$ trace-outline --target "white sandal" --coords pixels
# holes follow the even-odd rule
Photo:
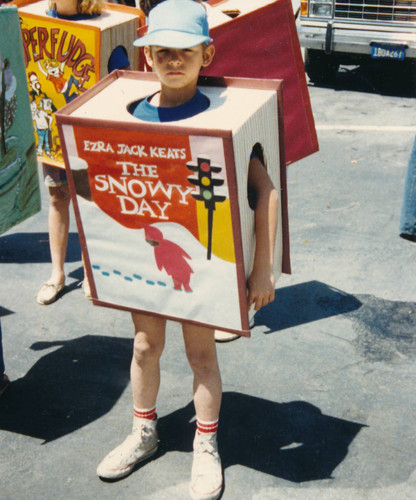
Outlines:
[[[42,286],[38,293],[37,298],[37,303],[41,305],[47,305],[53,303],[57,299],[59,294],[65,287],[65,283],[58,284],[47,282],[42,285]]]

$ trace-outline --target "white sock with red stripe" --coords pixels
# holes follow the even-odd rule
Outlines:
[[[212,434],[216,433],[218,429],[219,419],[217,419],[214,421],[204,421],[197,418],[196,422],[197,424],[197,433],[201,435],[208,434]]]
[[[134,417],[149,420],[155,420],[157,419],[156,408],[154,405],[152,408],[146,409],[139,409],[134,406]]]

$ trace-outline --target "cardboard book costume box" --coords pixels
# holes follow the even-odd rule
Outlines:
[[[17,7],[0,7],[0,234],[39,211],[41,207],[35,144],[26,79],[22,44],[19,28],[19,20]]]
[[[200,81],[199,90],[210,99],[209,109],[191,118],[167,123],[149,123],[135,118],[129,111],[132,104],[159,90],[160,84],[155,75],[148,73],[116,71],[78,99],[56,114],[61,137],[82,247],[94,303],[147,313],[249,335],[246,282],[252,266],[254,245],[254,212],[249,206],[247,195],[248,166],[253,146],[259,144],[263,150],[267,169],[280,195],[275,263],[276,278],[282,271],[289,272],[287,210],[283,131],[279,117],[281,104],[281,81],[204,78]]]
[[[288,165],[312,154],[319,149],[302,57],[291,0],[210,0],[206,2],[210,32],[216,51],[212,64],[202,70],[202,75],[267,79],[278,79],[283,81],[284,108],[283,113],[285,132],[285,158]],[[139,36],[145,34],[147,27],[143,26],[138,31]]]
[[[37,148],[38,159],[44,163],[64,168],[61,146],[54,113],[91,87],[100,79],[108,74],[110,58],[116,56],[118,50],[123,50],[129,60],[131,69],[138,69],[138,51],[133,45],[141,19],[142,12],[138,9],[106,3],[103,12],[96,17],[74,21],[52,17],[47,14],[49,7],[48,1],[17,0],[21,24],[26,69]]]

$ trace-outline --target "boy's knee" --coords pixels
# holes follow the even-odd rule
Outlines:
[[[195,351],[197,352],[192,351],[187,353],[188,362],[191,368],[194,372],[205,372],[207,373],[214,370],[217,364],[216,359],[210,352],[202,351]]]
[[[134,358],[137,362],[141,362],[149,360],[159,360],[163,351],[163,345],[154,344],[148,341],[141,339],[136,336],[134,343],[133,352]]]

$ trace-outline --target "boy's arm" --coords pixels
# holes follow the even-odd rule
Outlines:
[[[278,200],[278,194],[265,168],[261,162],[256,156],[250,160],[248,176],[248,185],[255,195],[256,202],[255,211],[255,252],[252,272],[248,280],[248,307],[254,304],[255,310],[258,310],[263,306],[274,300],[275,292],[275,285],[273,273],[274,250],[275,244],[277,222]]]

